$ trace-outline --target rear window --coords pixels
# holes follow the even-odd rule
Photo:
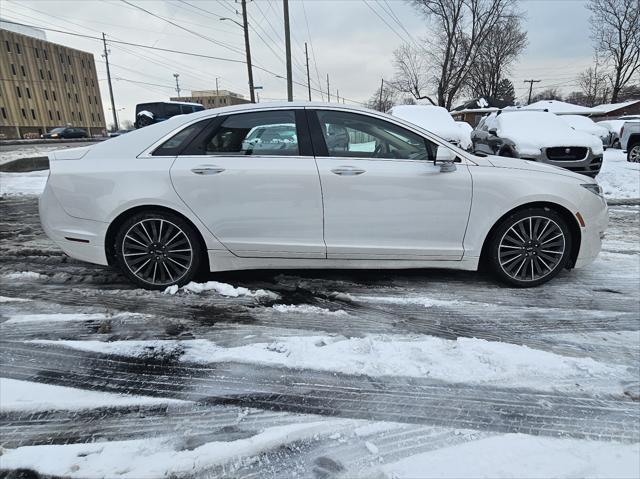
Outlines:
[[[166,141],[151,154],[154,156],[176,156],[194,139],[211,120],[207,119],[193,124],[183,129]]]

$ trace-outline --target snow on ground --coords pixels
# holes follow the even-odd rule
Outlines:
[[[242,296],[253,297],[259,299],[278,299],[279,296],[275,293],[261,289],[253,291],[243,287],[235,287],[229,284],[215,281],[209,281],[204,283],[191,282],[181,288],[175,285],[166,288],[164,292],[167,294],[174,295],[180,291],[187,293],[193,293],[198,294],[209,291],[214,291],[223,296],[230,297],[238,297]]]
[[[24,146],[26,145],[15,146],[10,150],[0,152],[0,165],[22,158],[29,158],[47,156],[48,153],[55,150],[72,147],[78,147],[77,143],[73,144],[45,144]]]
[[[93,314],[81,313],[54,313],[52,314],[30,314],[10,315],[5,324],[12,324],[38,322],[44,323],[53,322],[82,321],[89,321],[104,320],[124,317],[141,316],[140,314],[132,313],[124,313],[116,316],[112,315],[97,313]]]
[[[336,316],[349,316],[348,313],[343,310],[330,310],[328,309],[310,305],[293,305],[279,304],[272,306],[272,309],[278,312],[283,313],[290,313],[313,314],[320,314]]]
[[[68,410],[90,409],[101,407],[118,407],[137,405],[149,405],[175,403],[186,403],[179,400],[120,394],[86,390],[5,378],[0,377],[0,412],[17,411],[42,411],[63,409]],[[4,461],[0,460],[0,464]]]
[[[212,363],[235,362],[299,369],[321,370],[371,376],[399,376],[429,378],[453,383],[488,384],[500,384],[506,387],[545,390],[564,390],[623,393],[622,382],[636,379],[626,366],[602,363],[589,358],[574,358],[513,344],[461,337],[454,340],[425,336],[406,337],[393,335],[373,335],[363,338],[346,338],[342,336],[307,336],[282,338],[270,343],[257,343],[236,347],[226,348],[204,339],[181,341],[172,340],[103,342],[97,341],[35,340],[40,344],[56,345],[108,354],[139,357],[152,355],[156,357],[180,357],[182,361],[208,364]]]
[[[14,297],[0,296],[0,303],[17,302],[22,302],[31,301],[28,299]]]
[[[604,153],[604,159],[601,171],[595,179],[601,185],[604,195],[607,199],[636,199],[640,198],[640,163],[631,163],[626,160],[626,154],[618,149],[607,149]]]
[[[447,448],[420,454],[383,466],[383,470],[393,479],[460,478],[478,478],[482,477],[501,478],[614,478],[619,479],[640,477],[640,444],[621,444],[613,442],[590,441],[573,439],[561,439],[531,436],[520,434],[506,434],[469,442]]]
[[[49,172],[49,170],[38,171],[22,173],[8,173],[0,172],[0,195],[40,195],[45,187]]]
[[[229,464],[228,468],[233,469],[234,462],[240,465],[250,460],[262,452],[282,447],[297,441],[330,434],[338,428],[358,423],[355,421],[338,419],[271,427],[251,437],[227,442],[210,442],[193,449],[187,449],[180,439],[159,438],[140,440],[101,442],[90,444],[52,445],[29,446],[5,450],[0,458],[0,467],[7,469],[20,468],[34,468],[40,473],[62,476],[87,478],[104,477],[136,478],[147,477],[169,477],[186,474],[219,464]]]
[[[3,280],[32,280],[47,279],[48,276],[40,273],[29,271],[23,271],[21,272],[8,273],[1,276]]]

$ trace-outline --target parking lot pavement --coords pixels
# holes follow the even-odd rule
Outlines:
[[[612,471],[602,465],[615,462],[617,476],[637,477],[640,436],[640,285],[639,206],[614,206],[602,256],[588,268],[565,272],[546,286],[524,290],[503,288],[481,273],[426,271],[247,272],[211,275],[206,283],[169,294],[136,289],[114,270],[70,260],[44,236],[39,225],[34,196],[0,197],[3,216],[0,225],[0,389],[1,469],[28,468],[55,475],[138,477],[145,470],[155,477],[171,473],[178,477],[334,477],[411,476],[411,470],[438,476],[437,463],[454,454],[460,475],[481,456],[494,477],[515,475],[519,455],[555,460],[554,476]]]

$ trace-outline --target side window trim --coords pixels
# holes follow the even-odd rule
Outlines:
[[[183,155],[185,150],[189,147],[198,136],[208,128],[215,119],[215,118],[211,119],[205,119],[186,125],[177,132],[176,132],[169,138],[151,152],[151,156],[178,156]],[[186,129],[187,129],[195,125],[202,125],[199,129],[194,131],[186,138],[182,142],[178,147],[164,149],[167,151],[161,151],[166,143]]]
[[[213,130],[215,135],[216,134],[221,125],[229,115],[220,115],[210,120],[210,122],[195,135],[192,137],[179,154],[178,156],[205,156],[201,152],[197,150],[197,145],[202,143],[207,135]]]
[[[329,157],[329,152],[322,132],[322,128],[317,113],[316,109],[306,109],[309,128],[311,135],[311,140],[315,157]]]

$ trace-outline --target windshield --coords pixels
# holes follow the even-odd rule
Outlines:
[[[50,131],[50,133],[59,133],[63,132],[66,128],[60,127],[59,128],[55,128]]]

